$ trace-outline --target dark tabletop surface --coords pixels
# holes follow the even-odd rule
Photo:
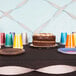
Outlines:
[[[53,48],[35,48],[35,47],[28,46],[31,44],[24,46],[24,49],[25,49],[25,53],[21,54],[21,55],[16,55],[16,56],[3,56],[3,55],[0,55],[0,66],[7,66],[7,65],[10,66],[13,65],[13,66],[23,66],[23,67],[32,68],[32,69],[38,69],[38,68],[46,67],[46,66],[51,66],[51,65],[59,65],[60,64],[60,65],[72,65],[72,66],[76,66],[76,55],[66,55],[66,54],[62,54],[62,53],[60,53],[57,51],[58,48],[60,48],[60,47],[64,47],[63,45],[59,45],[57,47],[53,47]],[[37,75],[40,76],[40,75],[38,75],[39,73],[38,72],[32,72],[32,73],[37,74]],[[41,76],[45,76],[45,75],[47,76],[49,76],[49,75],[47,75],[46,74],[44,75],[45,74],[41,75]],[[32,75],[29,73],[30,74],[29,76],[32,76]],[[42,74],[41,72],[40,74]],[[28,74],[26,76],[28,76]],[[35,76],[34,74],[33,76]],[[61,76],[63,76],[62,74]],[[24,75],[21,75],[24,76]],[[38,73],[38,74],[37,74]],[[53,75],[52,75],[53,76]],[[57,75],[56,75],[57,76]],[[70,75],[69,76],[70,76]]]

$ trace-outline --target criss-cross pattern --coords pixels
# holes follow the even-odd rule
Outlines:
[[[1,20],[3,17],[8,17],[10,19],[14,21],[18,24],[24,28],[28,31],[32,32],[32,30],[28,27],[22,23],[13,18],[14,17],[10,15],[12,12],[21,7],[28,1],[26,0],[24,0],[16,6],[16,8],[10,10],[6,12],[5,12],[1,10],[0,11],[0,12],[4,14],[0,17]]]
[[[66,8],[71,4],[74,2],[76,2],[76,0],[73,0],[67,4],[61,7],[58,5],[48,0],[43,0],[47,2],[55,8],[57,9],[57,10],[51,18],[45,22],[43,24],[33,31],[31,31],[33,30],[21,22],[17,20],[14,18],[12,18],[14,17],[10,15],[12,12],[20,8],[24,5],[25,5],[28,0],[23,0],[22,2],[18,4],[15,8],[5,12],[2,10],[0,10],[0,11],[2,14],[0,17],[1,20],[3,17],[7,17],[12,20],[16,22],[17,24],[21,26],[26,30],[32,33],[32,32],[37,33],[39,32],[48,25],[51,20],[53,20],[59,15],[63,12],[64,12],[70,16],[72,18],[76,20],[76,16],[65,10],[65,8]],[[45,7],[46,7],[46,6],[45,5]]]
[[[71,18],[76,19],[76,16],[75,16],[69,12],[64,9],[66,8],[71,4],[74,2],[76,2],[76,0],[73,0],[67,4],[62,7],[60,7],[60,6],[56,4],[51,2],[52,1],[44,0],[47,2],[51,5],[57,9],[58,9],[54,14],[52,17],[53,18],[51,18],[40,26],[40,27],[35,30],[34,32],[39,32],[48,25],[49,22],[54,19],[63,12],[67,13]]]

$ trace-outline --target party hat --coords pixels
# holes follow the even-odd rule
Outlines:
[[[73,33],[74,37],[74,38],[75,48],[76,46],[76,33]]]
[[[63,33],[65,32],[61,32],[61,38],[60,43],[65,45],[67,36],[67,32]]]
[[[13,46],[13,48],[18,48],[23,49],[22,37],[21,34],[15,34]]]
[[[75,48],[75,45],[74,34],[69,34],[71,35],[67,35],[67,38],[65,47],[68,48]]]
[[[12,47],[13,45],[13,43],[12,34],[6,34],[5,45],[7,47]]]
[[[15,32],[10,32],[11,35],[12,33],[13,42],[14,40]]]
[[[28,43],[27,37],[27,33],[22,33],[22,37],[23,45],[27,45]]]
[[[5,33],[0,33],[0,44],[1,46],[5,45]]]

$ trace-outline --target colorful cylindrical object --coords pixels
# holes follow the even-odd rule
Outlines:
[[[28,44],[27,33],[22,33],[22,39],[23,45],[27,45]]]
[[[15,32],[10,32],[11,35],[12,33],[13,42],[14,40]]]
[[[71,48],[71,35],[67,35],[67,38],[65,47],[67,48]]]
[[[60,43],[65,45],[66,43],[67,36],[67,32],[63,33],[62,31],[61,34],[61,38]]]
[[[69,34],[71,35],[67,35],[67,38],[65,47],[68,48],[75,48],[75,45],[74,34]]]
[[[12,47],[13,45],[13,43],[12,34],[6,34],[5,45],[5,47]]]
[[[15,34],[13,46],[13,48],[16,48],[23,49],[22,37],[21,34]]]
[[[73,33],[74,43],[75,49],[76,47],[76,33]]]
[[[5,44],[5,33],[0,33],[0,46],[4,46]]]

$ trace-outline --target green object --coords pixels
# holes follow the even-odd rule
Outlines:
[[[12,47],[13,45],[13,43],[12,34],[6,34],[5,46],[8,47]]]

